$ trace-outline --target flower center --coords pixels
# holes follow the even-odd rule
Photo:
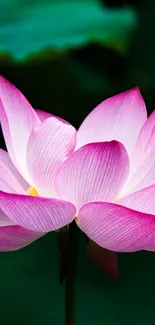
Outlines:
[[[37,189],[34,187],[29,187],[27,191],[27,194],[31,196],[39,196]]]

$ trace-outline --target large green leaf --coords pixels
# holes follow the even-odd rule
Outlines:
[[[0,51],[14,55],[18,59],[22,59],[29,55],[48,48],[56,49],[58,51],[63,51],[74,47],[78,47],[86,43],[91,42],[107,43],[118,48],[124,49],[129,40],[132,31],[136,24],[137,18],[135,12],[129,8],[123,9],[113,10],[106,8],[97,0],[46,0],[42,1],[18,0],[0,0]]]

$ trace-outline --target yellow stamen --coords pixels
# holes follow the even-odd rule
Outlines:
[[[78,217],[76,215],[74,219],[77,224],[78,221]]]
[[[27,194],[31,196],[39,196],[37,189],[34,187],[29,187],[27,191]]]

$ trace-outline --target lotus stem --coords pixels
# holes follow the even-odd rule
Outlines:
[[[69,240],[68,244],[67,265],[67,270],[65,286],[65,325],[76,325],[76,280],[77,270],[78,250],[78,228],[74,220],[70,225],[69,228]]]

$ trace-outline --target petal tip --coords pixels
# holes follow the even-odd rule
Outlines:
[[[135,87],[128,91],[128,95],[130,92],[130,94],[136,98],[136,99],[141,101],[141,103],[142,101],[145,108],[145,103],[142,95],[139,87],[137,86],[135,86]]]
[[[1,75],[0,76],[0,84],[5,83],[10,83],[6,78]]]
[[[109,142],[110,144],[111,145],[118,148],[119,149],[121,153],[125,153],[128,158],[128,154],[126,149],[122,142],[121,142],[117,140],[113,140]]]
[[[138,86],[136,86],[123,92],[115,96],[124,95],[137,97],[141,97],[143,99],[142,95]]]

